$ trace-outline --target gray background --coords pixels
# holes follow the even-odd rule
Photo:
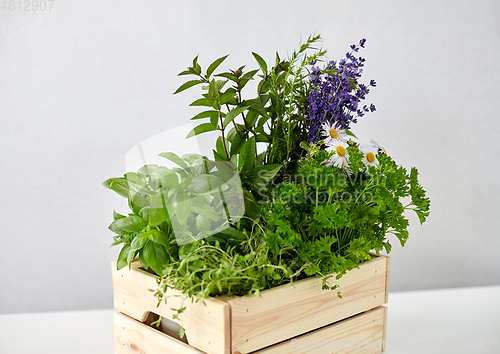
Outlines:
[[[175,75],[186,68],[197,53],[204,68],[215,58],[231,53],[223,68],[247,64],[247,69],[257,68],[250,51],[255,51],[272,63],[276,49],[284,56],[298,46],[300,40],[315,32],[321,34],[330,59],[342,58],[350,44],[367,37],[365,82],[372,78],[378,82],[366,101],[376,103],[377,111],[362,118],[353,130],[362,140],[375,139],[403,166],[418,166],[422,182],[432,200],[432,215],[422,227],[413,214],[409,241],[404,249],[395,244],[392,254],[391,291],[398,291],[500,284],[499,229],[499,149],[500,79],[499,4],[495,1],[260,1],[96,1],[55,1],[50,12],[0,11],[0,155],[1,221],[0,313],[112,308],[111,260],[117,257],[119,248],[109,248],[113,234],[107,230],[114,209],[126,213],[126,202],[100,185],[105,179],[125,173],[125,155],[133,146],[150,137],[185,123],[200,110],[188,106],[198,91],[172,96],[172,92],[185,80]]]

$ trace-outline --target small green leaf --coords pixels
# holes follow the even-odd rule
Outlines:
[[[163,245],[167,250],[170,246],[170,243],[168,238],[165,234],[165,233],[159,230],[151,230],[149,234],[150,239],[156,243]]]
[[[214,175],[210,174],[203,174],[193,177],[191,182],[187,189],[190,193],[198,195],[209,193],[225,183],[220,179]]]
[[[213,107],[214,103],[214,101],[207,98],[200,98],[202,99],[198,99],[191,103],[190,106],[200,106]]]
[[[226,150],[224,147],[224,142],[226,145],[226,149],[228,144],[227,139],[223,138],[224,137],[220,136],[217,138],[216,145],[216,150],[220,155],[225,156],[226,154]]]
[[[197,65],[194,67],[194,71],[199,77],[201,74],[201,68],[199,64],[195,64]]]
[[[115,211],[113,211],[113,216],[114,220],[120,219],[126,217],[126,216],[120,214]]]
[[[215,161],[228,161],[227,157],[225,155],[221,155],[215,150],[213,150],[214,158]]]
[[[143,207],[139,212],[139,216],[146,220],[149,220],[150,206],[145,206],[147,207]]]
[[[178,76],[189,75],[196,75],[196,74],[192,68],[188,68],[188,70],[183,71],[178,74]]]
[[[249,110],[245,117],[248,126],[251,127],[255,126],[255,124],[259,115],[256,111],[250,110]]]
[[[244,74],[242,78],[245,83],[252,79],[258,71],[258,68],[257,70],[253,70],[248,72]],[[244,86],[244,83],[243,85],[240,86]]]
[[[256,60],[258,62],[259,66],[264,74],[267,74],[267,65],[265,61],[261,56],[254,52],[252,52],[252,54]]]
[[[200,134],[208,132],[217,130],[217,127],[213,127],[215,126],[211,123],[202,123],[194,128],[186,137],[186,139]]]
[[[357,137],[354,133],[353,134],[351,130],[345,130],[346,134],[346,135],[351,136],[357,139]]]
[[[157,181],[160,186],[164,188],[166,187],[170,188],[175,186],[179,183],[177,174],[173,171],[163,166],[162,166],[152,172],[150,177]]]
[[[202,80],[191,80],[181,85],[174,93],[175,94],[179,93],[191,87],[205,82]]]
[[[250,107],[247,109],[254,111],[259,114],[266,118],[270,118],[269,117],[266,110],[264,106],[261,101],[257,98],[258,99],[244,100],[246,101],[242,102]]]
[[[246,134],[241,131],[237,131],[231,143],[230,154],[232,156],[238,154],[246,140]]]
[[[198,203],[200,202],[196,203],[192,203],[191,206],[192,210],[197,213],[204,216],[205,217],[214,221],[215,221],[219,220],[219,216],[213,209],[209,204],[203,203]]]
[[[215,76],[220,77],[224,77],[232,81],[237,81],[237,77],[232,73],[228,72],[223,72],[225,73],[220,73],[215,75]]]
[[[211,223],[210,219],[201,214],[198,214],[196,218],[196,226],[199,232],[201,233],[205,233],[205,234],[209,231],[211,227]]]
[[[146,270],[150,269],[149,268],[149,264],[148,266],[147,262],[144,257],[144,253],[141,251],[143,250],[139,251],[139,260],[141,264],[144,268]]]
[[[206,77],[209,78],[210,76],[217,67],[226,59],[228,55],[225,56],[220,58],[219,58],[212,63],[211,63],[206,72]]]
[[[189,167],[184,160],[182,160],[179,156],[172,152],[162,152],[164,153],[160,153],[159,156],[162,157],[166,158],[171,161],[175,163],[181,167],[186,171],[188,172],[190,171]]]
[[[173,201],[172,206],[175,212],[176,217],[180,224],[184,225],[186,222],[191,212],[191,205],[190,201],[186,192],[182,191],[173,196]]]
[[[102,183],[107,188],[113,190],[121,196],[127,198],[129,194],[129,181],[128,181],[124,178],[111,178]]]
[[[148,241],[143,250],[144,256],[148,264],[155,273],[161,276],[165,267],[169,262],[169,258],[165,248],[161,245],[152,241]]]
[[[154,226],[161,224],[169,219],[169,215],[166,206],[166,196],[164,192],[159,192],[152,197],[150,210],[149,213],[149,225]]]
[[[134,238],[131,244],[130,251],[130,252],[134,252],[143,248],[149,238],[147,234],[148,233],[141,233]]]
[[[125,232],[132,232],[132,233],[141,231],[147,224],[146,220],[138,216],[130,216],[118,219],[113,222],[109,227],[110,230],[118,234]]]
[[[130,250],[130,246],[129,244],[125,244],[122,248],[119,254],[117,262],[117,270],[123,269],[123,268],[127,266],[128,262],[127,261]]]
[[[251,175],[255,177],[257,177],[265,182],[269,181],[270,180],[278,173],[282,166],[281,164],[270,164],[259,167],[258,167],[252,170]]]
[[[249,108],[247,107],[249,106],[244,106],[242,107],[237,107],[233,109],[227,113],[225,119],[224,117],[223,127],[226,128],[229,123],[235,119],[238,115],[242,113]]]
[[[220,105],[223,105],[227,103],[231,103],[232,99],[233,100],[236,95],[236,91],[232,88],[228,88],[222,95],[220,95],[219,101]]]
[[[267,136],[267,134],[264,134],[260,133],[262,134],[257,134],[256,137],[256,141],[259,142],[264,142],[269,143],[271,141],[270,137]]]
[[[232,227],[227,227],[229,228],[224,229],[218,233],[213,235],[219,237],[223,239],[228,243],[233,245],[235,244],[239,244],[245,241],[248,239],[244,232],[243,232]]]
[[[241,149],[239,157],[239,169],[240,173],[250,170],[254,167],[255,160],[256,156],[256,145],[255,136],[253,136],[246,141]]]
[[[191,120],[196,120],[206,118],[211,118],[215,116],[217,119],[219,115],[219,113],[218,111],[210,110],[206,110],[208,111],[204,111],[191,118]]]

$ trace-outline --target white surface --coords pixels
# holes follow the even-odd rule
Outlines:
[[[487,353],[500,353],[500,286],[488,287],[390,293],[388,306],[387,353],[409,353],[416,354],[425,353],[454,354],[482,352]],[[0,315],[0,354],[113,354],[113,310],[7,315]],[[489,343],[490,349],[483,349]]]
[[[395,293],[389,293],[387,335],[388,353],[427,353],[452,354],[486,352],[495,352],[500,353],[500,286],[438,290]],[[483,349],[489,342],[491,346],[490,350]],[[493,350],[493,344],[497,345]]]

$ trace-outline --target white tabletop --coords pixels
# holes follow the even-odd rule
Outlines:
[[[500,352],[500,286],[409,292],[390,293],[388,306],[387,348],[385,353],[409,353],[413,354],[448,353],[453,354],[482,352],[489,353]],[[97,310],[93,311],[0,315],[0,354],[113,354],[113,310]]]

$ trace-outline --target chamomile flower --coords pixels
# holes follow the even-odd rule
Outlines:
[[[335,166],[341,168],[347,168],[349,165],[349,154],[347,150],[347,143],[339,140],[334,140],[326,147],[326,151],[330,152],[333,151],[335,152],[330,158],[331,163]]]
[[[322,124],[322,135],[325,139],[325,145],[329,145],[335,141],[336,140],[343,141],[341,142],[345,142],[347,141],[346,137],[347,137],[346,131],[339,128],[336,128],[335,125],[334,125],[330,123],[326,122]]]
[[[387,153],[384,147],[378,144],[377,142],[372,139],[370,141],[373,146],[376,147],[378,153],[383,153],[387,154]]]
[[[379,165],[379,161],[377,160],[376,156],[378,152],[378,147],[373,145],[362,144],[359,146],[359,150],[364,154],[362,161],[366,166],[373,166],[377,167]]]

